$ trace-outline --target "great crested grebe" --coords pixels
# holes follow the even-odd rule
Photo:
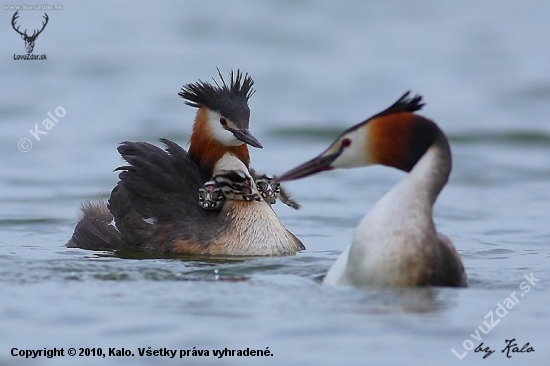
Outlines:
[[[247,74],[231,72],[229,85],[220,74],[221,85],[214,80],[215,85],[201,81],[183,86],[179,94],[187,104],[198,109],[190,140],[189,153],[172,141],[161,139],[165,150],[145,142],[124,142],[117,149],[128,165],[115,169],[120,171],[118,184],[112,191],[108,202],[88,202],[83,205],[80,219],[67,246],[96,250],[110,250],[135,248],[186,254],[255,256],[292,254],[305,249],[302,243],[284,227],[270,205],[279,197],[291,207],[297,208],[297,204],[281,191],[278,183],[270,176],[259,176],[249,169],[250,158],[247,144],[261,148],[261,144],[248,130],[250,113],[248,101],[254,92],[252,78]],[[261,187],[256,187],[255,177]],[[213,203],[204,205],[205,200]]]
[[[447,182],[451,171],[452,162],[449,144],[445,135],[433,121],[414,113],[423,107],[421,95],[408,99],[408,91],[396,102],[385,110],[343,132],[330,147],[317,157],[283,174],[277,181],[286,181],[305,177],[322,171],[380,164],[403,170],[410,173],[380,199],[363,219],[357,228],[351,244],[340,256],[324,278],[323,283],[328,285],[385,286],[446,286],[467,287],[467,278],[461,259],[449,238],[437,232],[434,224],[432,212],[436,198]]]

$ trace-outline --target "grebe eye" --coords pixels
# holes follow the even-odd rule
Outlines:
[[[350,139],[346,138],[347,139],[342,140],[342,147],[349,147],[351,144],[352,143]]]
[[[225,118],[221,117],[219,121],[222,126],[226,126],[227,124],[227,122]]]

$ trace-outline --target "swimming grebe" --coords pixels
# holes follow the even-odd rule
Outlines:
[[[405,178],[379,200],[358,226],[351,244],[340,256],[324,278],[323,283],[328,285],[419,286],[429,285],[462,287],[467,285],[467,278],[461,259],[449,238],[436,231],[432,215],[433,206],[438,195],[447,182],[451,171],[451,152],[447,138],[437,125],[430,120],[414,113],[423,107],[421,95],[408,99],[408,91],[396,102],[385,110],[343,132],[330,147],[317,157],[283,174],[277,180],[284,181],[301,178],[326,170],[381,164],[409,172]]]
[[[252,77],[239,71],[231,73],[229,85],[220,75],[222,85],[200,82],[184,85],[179,94],[188,105],[198,108],[188,152],[172,141],[161,139],[165,150],[145,142],[123,142],[117,150],[129,164],[118,168],[120,181],[112,191],[108,202],[89,202],[83,205],[81,217],[67,246],[96,250],[111,250],[129,248],[139,248],[157,251],[189,254],[254,256],[291,254],[305,249],[302,243],[284,227],[271,207],[262,197],[273,192],[258,190],[249,169],[250,157],[246,144],[262,148],[261,144],[248,130],[250,113],[248,101],[254,92]],[[219,188],[217,199],[224,199],[212,207],[202,206],[201,194]],[[259,176],[262,185],[267,178],[268,188],[278,185],[272,179]],[[223,188],[223,183],[233,182]]]

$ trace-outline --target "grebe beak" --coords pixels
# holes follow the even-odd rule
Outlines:
[[[340,150],[335,153],[327,154],[324,153],[313,159],[283,174],[274,180],[279,182],[292,180],[301,178],[305,177],[324,171],[332,170],[333,168],[330,164],[343,152]]]
[[[235,137],[241,141],[251,146],[258,148],[263,148],[263,146],[252,134],[248,129],[244,129],[240,130],[236,129],[227,129],[231,132],[232,132]]]

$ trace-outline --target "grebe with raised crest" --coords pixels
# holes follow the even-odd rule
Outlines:
[[[184,85],[179,94],[187,104],[198,109],[190,140],[189,152],[170,140],[161,139],[165,149],[143,142],[123,142],[117,150],[129,165],[118,167],[120,181],[112,191],[108,202],[88,202],[83,205],[79,221],[67,246],[94,250],[139,249],[186,254],[255,256],[292,254],[304,249],[302,242],[286,229],[270,206],[278,198],[293,208],[299,207],[269,175],[257,175],[250,167],[250,158],[247,144],[259,148],[263,147],[249,130],[250,109],[247,102],[254,92],[252,78],[247,74],[231,72],[229,84],[225,82],[220,72],[221,85],[214,80],[214,84],[201,81]]]
[[[462,287],[467,286],[467,277],[461,259],[450,239],[437,232],[433,219],[433,205],[448,180],[452,168],[451,150],[446,136],[434,122],[414,113],[423,107],[421,95],[410,98],[408,92],[387,109],[345,131],[319,156],[281,175],[277,181],[286,181],[306,177],[323,171],[380,164],[408,172],[407,176],[382,197],[366,215],[357,228],[351,244],[340,256],[324,278],[323,284],[332,285],[379,286],[445,286]]]

